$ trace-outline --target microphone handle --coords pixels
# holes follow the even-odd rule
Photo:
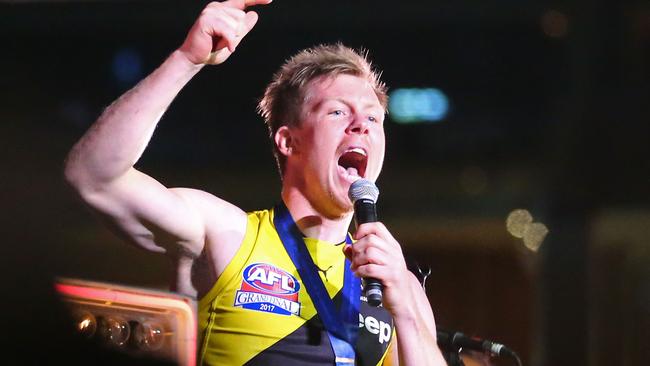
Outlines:
[[[354,214],[356,227],[365,223],[377,222],[378,219],[375,202],[371,200],[362,198],[354,202]],[[372,278],[363,278],[364,286],[364,291],[368,304],[374,307],[381,305],[383,296],[383,284],[378,279]]]

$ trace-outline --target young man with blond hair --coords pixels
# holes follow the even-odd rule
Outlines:
[[[151,137],[158,121],[183,86],[206,65],[217,65],[228,59],[244,36],[253,28],[259,16],[246,8],[255,5],[267,5],[271,0],[211,2],[199,16],[181,47],[170,55],[158,69],[108,107],[70,152],[65,169],[66,179],[86,203],[105,218],[115,230],[131,242],[148,250],[169,255],[176,265],[173,290],[198,298],[199,356],[202,364],[225,365],[440,365],[445,363],[436,344],[435,321],[425,294],[415,277],[407,270],[399,244],[381,222],[361,224],[353,236],[347,234],[354,208],[348,196],[349,186],[360,177],[375,182],[383,164],[385,145],[383,124],[387,99],[385,87],[364,57],[343,45],[319,46],[299,53],[284,64],[266,91],[258,109],[268,125],[282,179],[281,202],[274,208],[249,213],[207,192],[185,188],[169,188],[134,168]],[[383,283],[383,307],[370,307],[359,293],[359,277],[374,277]]]

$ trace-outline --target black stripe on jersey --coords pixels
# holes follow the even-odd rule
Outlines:
[[[334,364],[334,356],[327,333],[317,314],[296,330],[274,344],[254,357],[245,364],[249,366],[270,366],[274,365],[291,366],[305,365],[330,366]],[[378,334],[374,334],[364,325],[359,328],[359,335],[356,347],[357,359],[356,366],[375,366],[380,361],[390,342]],[[390,336],[392,336],[392,320],[388,312],[383,308],[370,307],[366,302],[361,302],[361,314],[364,319],[369,317],[374,318],[377,322],[386,324],[382,330],[386,331],[385,327],[390,325]],[[340,304],[340,298],[338,294],[334,299],[335,304],[338,308]],[[370,327],[373,331],[375,328]]]

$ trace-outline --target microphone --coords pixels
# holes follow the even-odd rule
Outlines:
[[[514,351],[511,350],[502,344],[468,336],[460,332],[449,332],[438,329],[437,332],[437,342],[441,349],[443,349],[456,352],[462,349],[467,349],[490,354],[494,356],[506,356],[518,358]]]
[[[378,221],[376,209],[376,202],[379,195],[379,191],[375,184],[365,179],[359,179],[350,186],[348,194],[350,199],[354,205],[354,214],[355,224],[357,228],[361,224],[374,222]],[[382,293],[383,285],[378,279],[372,278],[364,278],[364,290],[368,304],[374,307],[381,305],[383,295]]]

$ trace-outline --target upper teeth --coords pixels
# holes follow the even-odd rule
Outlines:
[[[363,149],[356,147],[348,150],[347,152],[353,152],[358,153],[364,156],[366,156],[367,155],[365,151]]]

